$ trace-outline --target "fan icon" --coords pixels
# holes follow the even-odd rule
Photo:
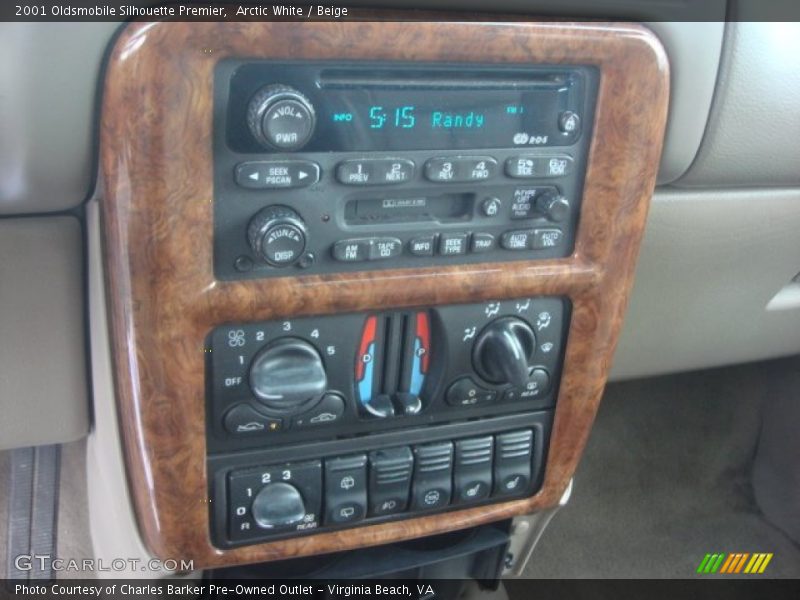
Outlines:
[[[232,330],[228,331],[228,342],[229,346],[234,347],[239,347],[245,345],[245,332],[240,329],[236,330]]]

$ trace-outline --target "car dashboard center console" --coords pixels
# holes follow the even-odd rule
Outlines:
[[[640,26],[616,24],[350,21],[336,22],[132,24],[122,33],[109,60],[101,132],[104,238],[117,393],[129,477],[143,539],[154,555],[192,558],[198,568],[296,557],[374,545],[480,525],[556,505],[575,470],[602,392],[631,283],[662,140],[668,93],[666,59],[655,37]]]

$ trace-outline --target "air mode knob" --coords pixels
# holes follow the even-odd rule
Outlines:
[[[286,267],[297,261],[304,251],[306,244],[306,231],[304,222],[298,214],[288,207],[276,205],[264,208],[255,215],[248,226],[247,236],[250,245],[254,253],[273,267]]]
[[[290,151],[302,148],[312,136],[315,124],[315,112],[312,104],[305,96],[293,88],[282,85],[270,85],[259,90],[250,101],[247,114],[248,127],[256,140],[265,148]]]
[[[303,497],[296,487],[284,482],[276,482],[267,485],[257,495],[253,502],[252,509],[253,517],[260,528],[270,529],[292,526],[302,521],[306,513]]]
[[[281,414],[290,414],[298,412],[320,397],[327,389],[327,375],[320,355],[312,345],[302,339],[294,338],[280,338],[267,346],[257,353],[250,368],[249,380],[252,391],[259,401],[274,412]]]
[[[516,386],[523,386],[529,381],[530,361],[534,353],[536,342],[534,332],[526,322],[516,317],[504,317],[491,322],[477,337],[473,350],[473,365],[479,376],[488,382],[498,384],[510,383]]]

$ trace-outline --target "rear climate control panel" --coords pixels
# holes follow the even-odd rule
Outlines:
[[[510,495],[529,495],[537,489],[559,383],[570,305],[563,297],[536,297],[468,304],[313,317],[216,327],[209,335],[207,346],[207,443],[212,486],[212,511],[216,544],[226,546],[377,520],[402,518],[419,511],[449,510],[469,503],[492,502]]]
[[[363,449],[354,453],[307,460],[295,460],[229,471],[220,484],[220,489],[227,488],[227,509],[218,523],[219,539],[224,546],[362,524],[366,524],[448,509],[465,507],[526,496],[540,486],[544,434],[550,428],[538,420],[526,428],[417,444]]]

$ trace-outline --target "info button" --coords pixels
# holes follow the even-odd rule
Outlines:
[[[434,253],[434,248],[435,236],[431,235],[413,238],[409,242],[409,252],[415,256],[432,256]]]

